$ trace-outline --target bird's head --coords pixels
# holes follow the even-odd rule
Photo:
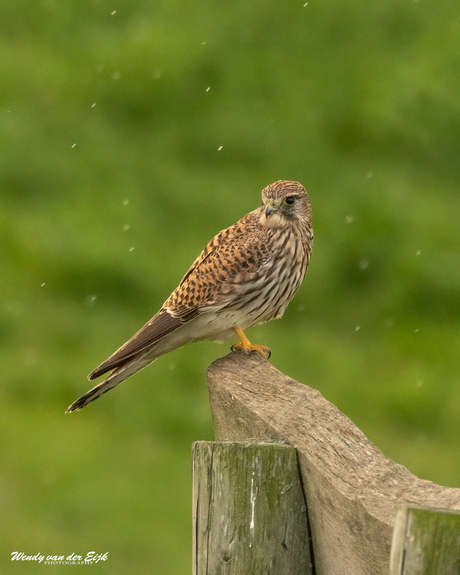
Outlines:
[[[311,220],[311,207],[309,198],[304,187],[299,183],[294,181],[280,180],[268,186],[262,190],[262,197],[263,205],[261,209],[260,224],[266,227],[283,227],[294,224],[309,224]]]

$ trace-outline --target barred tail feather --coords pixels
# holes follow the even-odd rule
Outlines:
[[[142,358],[135,358],[126,364],[115,369],[109,376],[71,404],[67,409],[65,413],[70,413],[82,409],[124,381],[128,378],[148,365],[153,361],[151,359],[147,359],[140,357]]]

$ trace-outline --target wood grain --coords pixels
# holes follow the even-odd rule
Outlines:
[[[312,575],[307,513],[296,449],[283,444],[208,442],[198,442],[193,444],[193,480],[194,544],[193,575],[219,574],[307,575]]]

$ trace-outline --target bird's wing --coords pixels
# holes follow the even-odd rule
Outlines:
[[[274,257],[265,238],[255,226],[258,221],[260,210],[255,210],[234,225],[222,231],[212,239],[192,265],[183,278],[177,289],[173,292],[163,307],[170,310],[173,314],[183,318],[187,316],[190,309],[197,309],[199,314],[210,308],[219,307],[228,303],[228,299],[238,292],[238,288],[250,280]]]
[[[180,317],[175,316],[166,310],[162,309],[147,323],[126,343],[88,375],[88,379],[92,380],[121,365],[138,353],[146,349],[179,327],[183,322]]]
[[[270,259],[271,255],[265,242],[258,235],[253,233],[254,224],[258,219],[258,209],[229,228],[222,231],[213,238],[194,262],[181,281],[178,287],[164,304],[159,312],[126,343],[88,375],[88,379],[92,380],[111,370],[121,366],[134,356],[145,350],[201,313],[227,303],[233,292],[233,287],[241,284]]]

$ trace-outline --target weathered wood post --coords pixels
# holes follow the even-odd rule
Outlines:
[[[274,443],[196,442],[193,446],[193,488],[194,518],[193,575],[217,574],[286,575],[312,575],[307,514],[296,450],[284,444]]]
[[[460,513],[443,510],[435,510],[401,507],[396,517],[391,555],[391,575],[460,575]]]
[[[312,550],[315,575],[388,575],[390,568],[390,551],[396,514],[401,504],[433,509],[460,510],[460,489],[447,488],[415,477],[407,469],[385,457],[351,421],[317,391],[295,381],[276,370],[271,364],[255,354],[249,355],[233,353],[214,362],[208,370],[208,387],[217,441],[285,442],[296,449],[306,501],[312,540]],[[222,573],[254,574],[271,572],[252,568],[246,570],[208,571],[210,575]],[[201,506],[197,504],[196,509],[199,534],[200,522],[209,521],[206,514],[200,515]],[[246,505],[246,515],[240,533],[249,527],[251,507]],[[205,486],[202,481],[199,498],[203,499]],[[213,526],[219,527],[215,516]],[[215,537],[213,528],[208,536]],[[218,535],[223,542],[226,536]]]

